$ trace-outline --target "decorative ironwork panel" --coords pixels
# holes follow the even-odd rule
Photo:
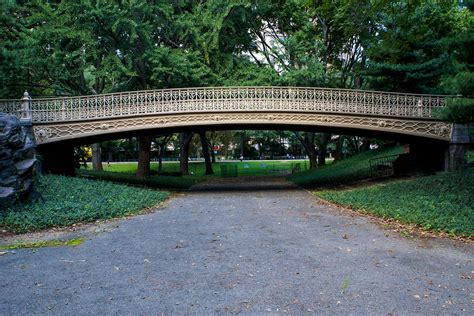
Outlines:
[[[425,118],[432,119],[433,108],[443,107],[445,103],[445,97],[434,95],[422,95],[356,90],[313,88],[285,87],[208,87],[202,88],[167,89],[159,90],[127,92],[121,93],[60,98],[32,99],[30,108],[33,122],[61,122],[79,120],[113,118],[174,113],[256,111],[294,111],[355,114],[360,115],[388,116],[414,118]],[[9,113],[17,113],[20,109],[21,104],[19,100],[0,100],[0,110]]]
[[[0,100],[0,113],[6,113],[20,116],[19,115],[21,108],[21,100],[17,99],[19,100]]]
[[[85,137],[107,133],[113,133],[131,130],[153,128],[167,128],[185,126],[208,125],[257,124],[302,125],[323,126],[372,130],[426,137],[443,140],[450,140],[451,125],[443,122],[425,120],[421,121],[404,119],[390,118],[381,119],[376,117],[342,115],[334,114],[307,113],[267,112],[223,113],[204,113],[134,117],[108,120],[75,122],[54,124],[34,125],[35,136],[39,144],[44,143],[58,141],[65,139]]]

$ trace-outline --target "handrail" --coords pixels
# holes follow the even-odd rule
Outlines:
[[[121,92],[116,93],[70,97],[32,99],[28,101],[32,120],[39,123],[62,122],[147,115],[212,112],[244,112],[253,111],[310,112],[344,114],[353,114],[378,116],[433,119],[432,109],[445,106],[447,96],[437,95],[411,94],[363,90],[299,87],[284,87],[264,86],[258,87],[244,86],[234,87],[207,87],[167,89]],[[21,111],[22,100],[0,100],[0,112],[17,113]]]
[[[279,89],[277,88],[298,89],[308,89],[327,90],[350,91],[358,92],[379,93],[395,95],[429,96],[434,97],[441,97],[445,98],[450,97],[456,97],[456,95],[434,94],[412,93],[397,92],[377,90],[367,90],[359,89],[339,88],[316,87],[304,86],[216,86],[214,87],[211,86],[207,87],[197,87],[175,88],[151,89],[139,90],[135,90],[119,92],[104,93],[87,95],[82,95],[76,96],[72,95],[68,96],[45,96],[40,98],[36,98],[36,100],[67,99],[83,97],[104,96],[110,96],[119,95],[125,93],[138,93],[142,92],[143,93],[161,91],[181,91],[193,89],[194,90],[216,89],[223,88],[235,89],[242,88],[272,88]],[[0,99],[0,102],[7,101],[19,101],[19,99]]]
[[[406,155],[403,153],[398,153],[400,154],[395,154],[386,156],[376,157],[369,160],[369,168],[372,174],[378,176],[390,176],[394,174],[394,170],[393,165],[396,160],[402,155]]]

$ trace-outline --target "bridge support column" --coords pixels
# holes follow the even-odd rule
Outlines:
[[[42,161],[42,170],[44,173],[48,173],[64,175],[71,176],[75,175],[75,166],[74,147],[72,141],[64,141],[66,142],[61,142],[49,144],[46,144],[38,146],[38,150]]]
[[[468,149],[474,147],[474,124],[453,124],[451,136],[451,140],[449,144],[449,147],[446,152],[445,165],[445,171],[457,171],[462,169],[466,167],[467,163],[467,153]]]

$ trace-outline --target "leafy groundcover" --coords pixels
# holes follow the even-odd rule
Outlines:
[[[52,175],[43,175],[38,178],[37,187],[40,197],[36,203],[26,203],[12,206],[0,211],[0,226],[4,229],[17,233],[22,233],[54,227],[60,227],[80,223],[91,222],[102,219],[107,219],[129,215],[137,213],[141,210],[156,205],[168,197],[168,192],[132,187],[108,182]]]
[[[394,218],[403,223],[415,224],[427,230],[446,232],[453,235],[469,237],[474,236],[474,168],[462,172],[442,174],[374,185],[369,187],[339,191],[327,190],[315,193],[322,198],[344,206],[347,206],[386,218]]]

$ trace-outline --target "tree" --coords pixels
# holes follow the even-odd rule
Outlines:
[[[181,174],[186,175],[190,174],[189,173],[189,147],[194,133],[192,132],[183,132],[181,133],[180,134],[180,170]]]
[[[95,143],[93,144],[92,145],[92,164],[93,170],[100,171],[104,170],[103,169],[101,156],[102,154],[101,150],[100,143]]]
[[[209,143],[207,139],[206,132],[204,131],[199,131],[198,133],[200,138],[202,151],[205,161],[205,167],[206,169],[205,174],[208,175],[213,174],[212,162],[211,162],[209,150]]]
[[[151,140],[151,136],[142,136],[138,138],[138,162],[136,176],[139,179],[144,179],[150,175],[150,156]]]
[[[153,142],[158,146],[158,168],[157,170],[158,174],[161,174],[163,170],[163,162],[162,164],[163,157],[166,151],[166,147],[171,140],[174,136],[173,132],[170,134],[153,138]]]
[[[310,165],[310,169],[313,169],[317,167],[317,152],[315,146],[315,133],[313,132],[302,132],[303,136],[298,132],[294,132],[295,136],[298,138],[305,149],[307,155],[309,160]]]
[[[327,146],[331,137],[331,134],[327,133],[320,133],[318,139],[317,143],[318,145],[318,165],[321,166],[325,165],[325,161],[327,153]]]
[[[458,8],[454,2],[442,1],[402,1],[386,2],[380,1],[386,5],[381,7],[375,18],[376,33],[371,39],[367,47],[368,67],[366,73],[369,77],[371,88],[380,90],[426,93],[440,92],[439,85],[441,76],[450,69],[450,55],[444,43],[447,38],[455,36],[459,29],[456,24],[456,17],[458,13]]]
[[[465,3],[466,7],[461,10],[462,19],[459,19],[459,25],[460,31],[457,35],[446,40],[446,46],[452,53],[452,62],[453,68],[451,72],[444,75],[441,82],[441,88],[447,93],[461,97],[451,98],[447,100],[447,106],[436,113],[439,118],[445,121],[457,123],[467,123],[474,122],[474,58],[471,51],[474,46],[474,1]]]

